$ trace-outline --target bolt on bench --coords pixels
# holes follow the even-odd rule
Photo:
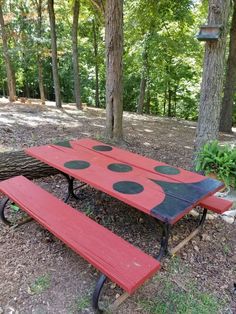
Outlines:
[[[100,311],[99,302],[101,291],[107,277],[127,292],[119,297],[115,302],[115,307],[125,300],[131,294],[160,269],[160,265],[159,261],[147,255],[110,231],[89,218],[84,214],[66,204],[21,175],[13,178],[0,182],[0,191],[8,197],[3,199],[0,208],[1,217],[4,223],[11,224],[4,215],[4,210],[9,200],[15,203],[24,211],[78,254],[85,259],[102,273],[95,287],[92,304],[95,310]]]

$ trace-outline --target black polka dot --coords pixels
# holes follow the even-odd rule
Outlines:
[[[136,194],[141,193],[144,189],[144,187],[140,184],[135,182],[129,181],[121,181],[114,184],[113,185],[113,189],[117,191],[118,192],[125,194]]]
[[[93,149],[97,151],[111,151],[112,149],[112,147],[107,145],[96,145],[98,146],[93,146]]]
[[[72,146],[71,146],[69,141],[61,141],[63,142],[59,142],[55,143],[55,145],[65,147],[72,148]]]
[[[174,175],[176,175],[180,173],[180,170],[176,168],[169,166],[158,166],[154,168],[155,171],[163,174]]]
[[[74,161],[69,161],[64,164],[64,167],[71,169],[85,169],[89,167],[90,165],[90,163],[86,161],[80,160],[72,160]]]
[[[117,172],[128,172],[133,170],[134,169],[130,166],[125,164],[117,163],[112,163],[114,164],[109,164],[107,168],[112,171]]]

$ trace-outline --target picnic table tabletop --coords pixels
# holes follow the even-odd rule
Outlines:
[[[26,153],[74,178],[84,182],[162,221],[170,224],[174,224],[191,210],[196,205],[205,198],[219,190],[223,187],[223,183],[219,181],[180,168],[174,167],[164,163],[94,140],[87,138],[86,139],[74,140],[48,145],[33,147],[26,149]]]

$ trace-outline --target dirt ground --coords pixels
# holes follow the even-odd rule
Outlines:
[[[48,314],[94,313],[89,303],[95,282],[99,275],[95,269],[36,223],[31,222],[18,228],[9,228],[0,223],[0,313],[24,313]],[[198,236],[182,249],[177,257],[165,259],[160,273],[147,283],[120,306],[116,313],[197,313],[194,309],[184,312],[178,311],[178,309],[166,310],[146,306],[147,302],[164,298],[163,293],[166,277],[171,284],[174,290],[187,292],[191,285],[201,292],[208,293],[216,298],[221,305],[219,310],[205,311],[201,313],[236,313],[236,295],[233,291],[233,286],[236,281],[236,224],[226,224],[221,218],[207,221],[203,234]],[[63,111],[56,109],[54,104],[49,102],[44,108],[37,104],[16,104],[11,106],[4,99],[0,104],[0,152],[21,149],[31,146],[67,139],[87,137],[103,140],[105,117],[103,109],[85,108],[83,112],[78,112],[73,104],[64,105]],[[190,169],[196,123],[173,119],[144,116],[128,113],[124,113],[124,128],[125,142],[120,146],[134,152],[177,166]],[[161,229],[152,218],[86,185],[82,192],[83,198],[76,202],[72,200],[70,205],[85,212],[86,214],[147,253],[154,256],[158,252]],[[36,180],[37,183],[61,199],[66,192],[66,183],[62,176],[58,175]],[[193,217],[187,216],[178,223],[173,230],[170,245],[174,245],[190,232],[196,222]],[[109,282],[107,292],[115,298],[121,291]],[[232,135],[221,135],[221,141],[232,142],[236,140],[236,132]]]

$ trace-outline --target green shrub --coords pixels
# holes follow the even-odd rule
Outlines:
[[[217,141],[213,141],[205,144],[202,148],[198,154],[196,162],[196,171],[204,171],[205,175],[212,173],[216,174],[217,178],[225,183],[226,186],[232,186],[236,187],[236,148],[232,148],[228,145],[221,146]]]

